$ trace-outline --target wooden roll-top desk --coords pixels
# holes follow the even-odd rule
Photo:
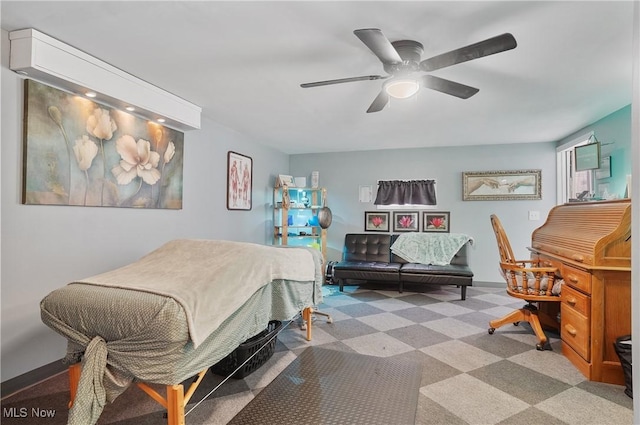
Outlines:
[[[561,292],[560,317],[560,333],[562,341],[562,352],[589,380],[624,385],[623,371],[613,345],[616,338],[631,333],[631,200],[626,200],[570,203],[553,207],[545,223],[533,232],[531,250],[533,258],[539,258],[547,265],[557,267],[565,282]]]

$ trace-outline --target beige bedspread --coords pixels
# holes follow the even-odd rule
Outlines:
[[[315,268],[311,252],[303,249],[295,249],[229,241],[182,239],[171,241],[140,259],[126,266],[76,282],[144,291],[171,297],[181,304],[185,311],[191,339],[196,347],[232,313],[245,303],[258,289],[274,280],[315,281]]]
[[[276,247],[226,241],[179,240],[170,242],[130,265],[64,286],[50,293],[41,301],[41,316],[44,323],[68,339],[67,361],[76,362],[82,360],[82,370],[76,399],[69,415],[69,425],[91,425],[96,423],[106,402],[112,402],[133,380],[168,385],[179,383],[220,360],[247,339],[265,329],[269,320],[292,320],[302,309],[322,302],[323,265],[321,252],[308,248]],[[196,346],[194,336],[202,342]]]

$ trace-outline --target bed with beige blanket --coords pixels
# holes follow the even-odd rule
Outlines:
[[[238,242],[188,239],[171,241],[129,265],[95,276],[71,283],[50,293],[41,302],[42,322],[68,339],[66,360],[71,364],[70,373],[72,396],[69,424],[90,425],[96,423],[106,402],[111,402],[133,382],[168,409],[168,424],[184,424],[184,407],[192,393],[191,389],[185,394],[179,383],[198,374],[200,380],[209,367],[225,357],[244,341],[266,329],[270,320],[289,321],[304,310],[308,320],[311,308],[322,301],[321,287],[323,280],[322,255],[316,250],[305,248],[278,247]],[[166,399],[143,383],[167,385]]]

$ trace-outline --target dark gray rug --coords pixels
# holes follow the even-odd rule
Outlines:
[[[344,424],[390,425],[414,424],[422,369],[422,365],[411,360],[382,358],[313,347],[309,347],[230,421],[229,425],[270,425],[279,424],[314,425]]]

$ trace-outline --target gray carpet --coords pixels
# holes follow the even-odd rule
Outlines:
[[[366,424],[371,425],[405,425],[414,425],[422,367],[418,362],[404,359],[388,359],[314,347],[305,350],[273,381],[252,400],[241,412],[230,421],[229,425],[271,425],[275,424],[320,425]]]

